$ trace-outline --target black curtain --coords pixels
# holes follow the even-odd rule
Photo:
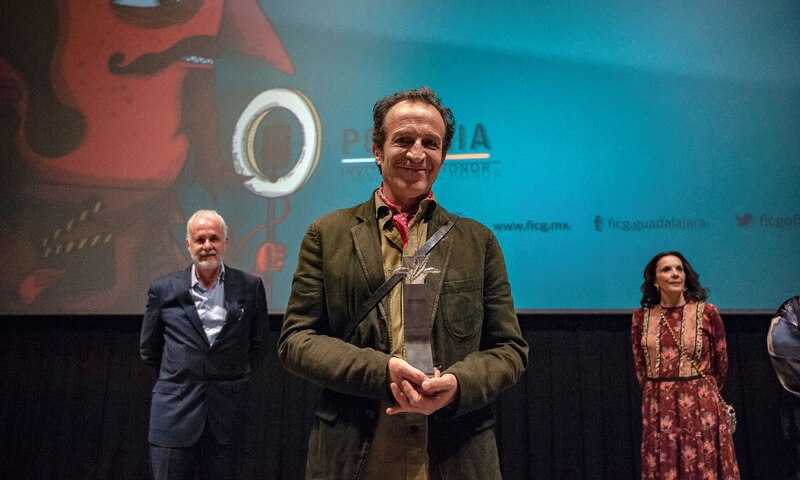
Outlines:
[[[147,459],[147,428],[150,394],[156,373],[141,363],[138,356],[138,338],[141,316],[8,316],[0,318],[0,478],[29,479],[123,480],[149,478]],[[630,314],[575,314],[571,315],[520,315],[520,322],[531,349],[529,368],[515,388],[503,394],[496,404],[497,429],[504,479],[637,479],[640,435],[640,393],[633,374],[629,330]],[[736,408],[740,423],[734,439],[743,479],[781,480],[789,460],[778,419],[782,392],[765,351],[769,315],[724,315],[732,367],[723,394]],[[307,439],[318,388],[283,371],[275,354],[279,316],[273,316],[269,355],[253,380],[241,467],[245,479],[303,479]]]

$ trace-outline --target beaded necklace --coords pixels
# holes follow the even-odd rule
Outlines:
[[[685,317],[687,302],[682,307],[681,312],[681,316],[679,328],[680,329],[678,339],[673,338],[677,344],[679,352],[683,352],[683,345],[685,321]],[[658,344],[657,351],[660,351],[660,347],[661,325],[667,325],[664,311],[664,307],[658,304],[658,309],[660,320],[658,328],[658,335],[657,340]],[[678,371],[680,374],[683,359],[683,355],[679,354],[678,361]],[[660,367],[661,355],[658,355],[656,368],[660,373]]]

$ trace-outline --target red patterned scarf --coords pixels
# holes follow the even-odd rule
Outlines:
[[[413,224],[415,212],[405,213],[401,212],[397,205],[384,194],[382,183],[378,191],[378,194],[382,201],[388,206],[400,234],[404,247],[406,247],[408,243],[409,230]],[[426,199],[432,198],[433,194],[431,190],[425,198]]]

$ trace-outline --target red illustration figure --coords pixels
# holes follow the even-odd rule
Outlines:
[[[0,27],[4,32],[0,45],[0,160],[8,175],[0,186],[0,227],[7,241],[0,257],[11,273],[0,280],[5,312],[139,312],[144,304],[135,292],[144,291],[151,278],[186,264],[181,247],[173,240],[184,219],[172,187],[190,157],[194,176],[214,197],[219,187],[237,176],[222,160],[219,147],[214,64],[219,52],[231,48],[292,75],[293,64],[267,18],[255,0],[191,0],[150,7],[124,6],[125,0],[63,1],[4,2],[0,16]]]

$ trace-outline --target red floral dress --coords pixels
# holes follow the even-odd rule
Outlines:
[[[708,381],[700,377],[689,361],[681,357],[678,344],[706,374],[708,379],[721,387],[727,374],[728,361],[723,321],[714,305],[691,302],[683,307],[663,309],[664,318],[672,329],[673,335],[663,325],[658,307],[649,309],[637,309],[632,316],[632,346],[636,375],[642,390],[642,445],[641,449],[642,479],[721,480],[740,479],[732,437],[718,398]]]

